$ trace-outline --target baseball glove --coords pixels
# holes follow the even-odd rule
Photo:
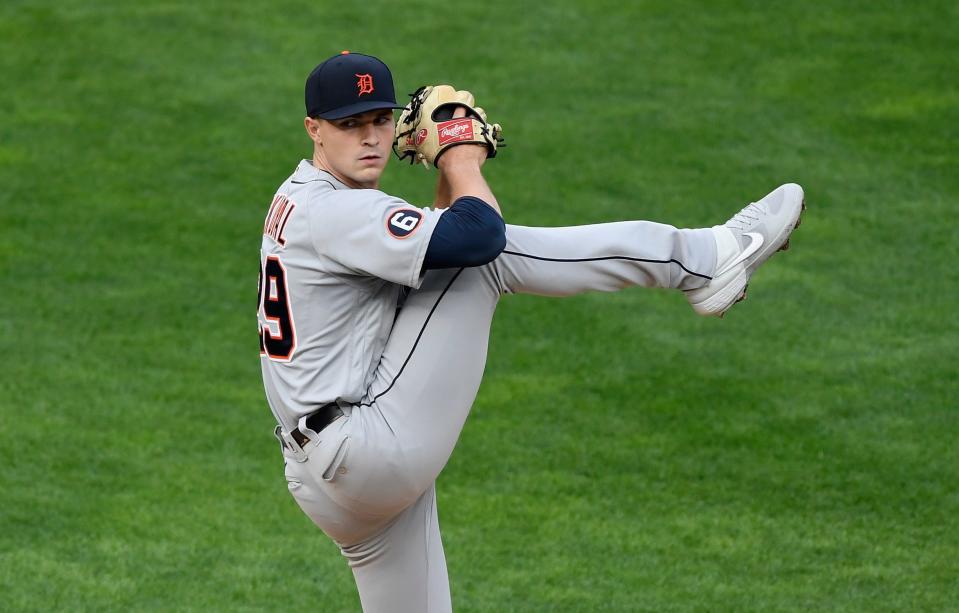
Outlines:
[[[422,162],[424,166],[435,165],[440,156],[451,147],[463,144],[478,144],[487,146],[489,158],[495,157],[498,146],[505,146],[500,135],[502,130],[498,124],[488,124],[484,109],[474,106],[474,96],[468,91],[455,89],[448,85],[422,86],[411,95],[411,101],[404,109],[396,123],[393,145],[394,152],[401,159],[409,158],[411,163]],[[466,107],[466,117],[453,119],[453,113],[458,106]]]

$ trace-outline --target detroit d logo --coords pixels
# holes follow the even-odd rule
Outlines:
[[[364,94],[368,94],[374,91],[372,76],[368,74],[354,74],[357,78],[358,97]]]

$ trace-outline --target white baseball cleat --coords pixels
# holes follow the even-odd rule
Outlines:
[[[781,186],[757,202],[749,204],[722,226],[713,227],[717,242],[717,267],[711,281],[704,287],[686,292],[686,296],[695,311],[701,315],[722,317],[729,308],[746,297],[746,289],[753,272],[775,252],[788,249],[791,232],[800,225],[801,214],[805,207],[803,190],[799,185],[791,183]]]

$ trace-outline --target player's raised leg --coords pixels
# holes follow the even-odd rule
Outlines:
[[[589,291],[611,291],[632,285],[681,289],[695,310],[702,315],[722,315],[734,304],[745,297],[746,286],[753,273],[776,251],[786,249],[791,232],[797,226],[804,206],[803,190],[796,184],[787,184],[775,190],[759,201],[744,208],[723,226],[689,230],[651,222],[621,222],[564,228],[507,227],[507,247],[492,265],[500,282],[509,292],[564,296]]]

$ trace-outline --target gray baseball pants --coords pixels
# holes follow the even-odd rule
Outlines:
[[[680,230],[668,225],[639,221],[560,228],[507,227],[507,247],[497,259],[482,267],[428,271],[421,288],[410,293],[397,318],[366,398],[320,433],[305,432],[313,441],[304,448],[307,458],[301,462],[285,450],[287,486],[300,507],[340,547],[353,572],[365,613],[428,613],[452,611],[446,564],[439,528],[434,482],[450,457],[479,388],[485,365],[491,320],[500,295],[511,293],[565,296],[590,291],[615,291],[631,286],[694,289],[706,284],[716,267],[716,245],[711,229]]]

